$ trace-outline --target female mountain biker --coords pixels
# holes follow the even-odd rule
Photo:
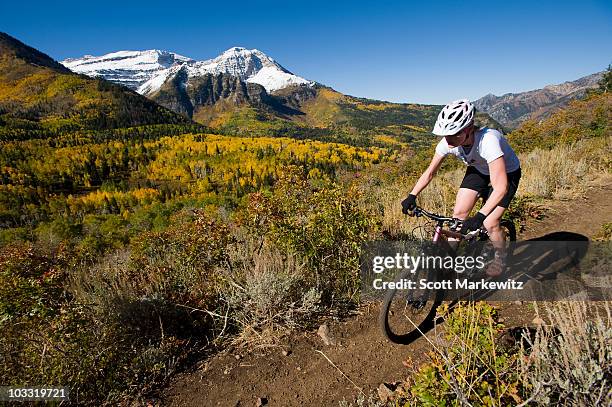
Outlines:
[[[496,263],[486,271],[490,275],[499,275],[503,269],[504,257],[503,247],[504,236],[499,224],[503,214],[516,192],[521,175],[520,163],[515,153],[501,133],[497,130],[484,127],[480,129],[474,125],[475,106],[466,99],[451,102],[445,106],[439,114],[433,129],[433,134],[442,137],[436,147],[434,156],[429,166],[420,177],[407,197],[401,202],[403,214],[411,214],[416,207],[416,197],[430,182],[446,156],[450,154],[455,156],[465,163],[468,167],[456,197],[453,217],[464,220],[461,231],[464,234],[471,230],[476,230],[484,225],[496,249]],[[468,217],[477,200],[481,196],[486,199],[484,206],[472,217]]]

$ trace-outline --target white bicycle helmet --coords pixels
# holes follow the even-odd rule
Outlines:
[[[438,136],[446,136],[455,134],[471,124],[474,118],[475,109],[473,104],[466,99],[454,101],[445,106],[439,114],[432,132]]]

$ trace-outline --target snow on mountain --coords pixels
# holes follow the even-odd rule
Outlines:
[[[139,93],[143,95],[147,95],[152,93],[156,91],[164,84],[166,80],[174,76],[182,69],[184,65],[182,64],[159,71],[147,81],[141,84],[136,90]]]
[[[74,72],[83,74],[94,77],[102,77],[110,81],[124,85],[135,90],[149,80],[155,77],[165,70],[174,66],[187,62],[195,62],[190,59],[172,52],[157,50],[146,50],[144,51],[121,51],[99,56],[95,56],[87,55],[81,58],[67,59],[61,62],[65,66]]]
[[[168,79],[172,78],[184,67],[187,74],[185,86],[189,84],[190,79],[200,77],[207,74],[228,74],[238,77],[243,81],[260,84],[269,92],[287,87],[291,85],[313,85],[313,82],[291,73],[261,51],[254,49],[250,50],[240,47],[232,47],[213,59],[202,61],[196,61],[171,52],[154,50],[144,51],[121,51],[99,57],[86,56],[78,59],[68,59],[61,63],[73,71],[91,76],[101,76],[108,80],[128,86],[145,95],[149,95],[157,91]]]
[[[198,62],[191,67],[191,70],[194,75],[207,73],[216,74],[225,73],[239,77],[244,80],[255,74],[264,67],[274,66],[281,71],[287,71],[262,52],[256,49],[250,50],[240,47],[234,47],[227,50],[217,57],[210,60]]]
[[[262,85],[267,91],[271,91],[281,89],[291,85],[308,85],[312,86],[314,83],[303,78],[292,74],[286,71],[281,71],[274,67],[263,67],[254,75],[248,78],[246,81]]]

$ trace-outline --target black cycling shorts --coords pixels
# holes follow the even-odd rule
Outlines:
[[[480,197],[482,197],[485,202],[493,189],[490,182],[490,176],[480,173],[474,166],[468,166],[466,173],[460,186],[460,188],[467,188],[478,192]],[[521,176],[521,168],[507,174],[508,186],[507,192],[498,205],[502,207],[507,208],[515,195],[518,187]]]

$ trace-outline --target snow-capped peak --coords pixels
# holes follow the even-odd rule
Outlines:
[[[256,49],[248,49],[241,47],[232,47],[213,59],[194,63],[189,65],[188,72],[190,77],[203,75],[208,73],[215,74],[225,73],[238,77],[244,81],[258,83],[265,87],[269,91],[276,90],[289,85],[299,83],[308,84],[308,81],[291,73],[262,52]],[[263,75],[259,75],[262,70],[265,71]]]
[[[244,81],[260,84],[269,92],[293,85],[313,85],[314,83],[291,73],[264,53],[256,49],[247,49],[243,47],[232,47],[210,60],[198,61],[170,52],[157,50],[137,51],[120,51],[99,57],[87,56],[77,59],[67,59],[61,63],[73,71],[91,76],[101,76],[109,80],[123,84],[137,90],[140,94],[149,95],[155,92],[170,78],[174,77],[181,67],[185,67],[187,81],[186,86],[190,79],[208,74],[229,74],[237,77]]]
[[[135,51],[120,51],[98,56],[87,55],[81,58],[71,58],[60,62],[65,66],[75,72],[94,77],[100,76],[110,81],[122,84],[131,88],[136,89],[145,82],[152,78],[162,71],[173,66],[187,62],[194,61],[189,58],[171,52],[154,49],[153,50]]]

